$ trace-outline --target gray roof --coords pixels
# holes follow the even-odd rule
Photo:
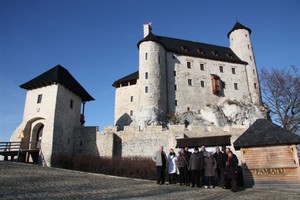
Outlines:
[[[115,81],[112,85],[112,86],[117,87],[118,87],[119,84],[123,82],[129,82],[127,81],[137,80],[139,77],[139,71],[137,71],[133,73],[126,76]]]
[[[141,43],[147,41],[153,41],[158,43],[162,45],[167,51],[193,57],[197,57],[201,58],[227,62],[231,63],[244,64],[249,64],[246,62],[241,60],[230,48],[198,42],[191,41],[173,38],[155,35],[151,31],[146,37],[141,40],[137,43],[138,48]],[[116,87],[120,82],[134,80],[138,79],[138,72],[135,72],[118,80],[113,83],[113,86]],[[237,22],[228,34],[229,35],[233,31],[239,29],[246,29],[251,33],[250,29]]]
[[[61,66],[62,65],[58,65],[53,68],[40,75],[33,79],[19,86],[24,89],[30,90],[50,85],[58,83],[65,86],[67,88],[76,94],[80,97],[81,97],[82,101],[91,101],[95,99],[84,89],[68,71],[68,70]]]
[[[162,45],[167,51],[193,57],[196,57],[208,59],[219,61],[229,62],[230,63],[247,64],[247,62],[241,60],[230,48],[208,44],[197,42],[167,37],[154,35],[154,34],[150,32],[147,36],[137,43],[138,47],[142,42],[149,41],[153,41],[158,43]]]
[[[273,123],[266,119],[257,119],[234,143],[234,148],[237,150],[244,147],[255,147],[270,146],[285,145],[296,144],[300,144],[300,136],[296,135],[285,129]]]

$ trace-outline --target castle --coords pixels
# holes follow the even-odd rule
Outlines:
[[[12,135],[11,141],[22,141],[23,148],[32,149],[40,149],[38,157],[42,160],[44,165],[51,165],[51,159],[57,155],[73,155],[122,156],[151,156],[160,144],[169,147],[195,146],[202,144],[210,146],[229,146],[258,118],[266,118],[265,111],[261,102],[260,88],[252,45],[250,37],[251,30],[237,22],[227,35],[230,42],[230,48],[190,41],[154,35],[150,24],[144,24],[144,38],[138,42],[139,54],[139,70],[114,82],[113,85],[116,89],[115,96],[115,126],[105,128],[100,132],[96,126],[84,127],[84,107],[85,103],[94,99],[75,79],[65,68],[59,65],[53,68],[28,82],[19,86],[29,91],[27,93],[22,124],[18,126]]]
[[[191,111],[198,112],[209,103],[218,105],[228,99],[233,100],[250,102],[261,106],[261,97],[256,65],[250,36],[251,30],[237,22],[227,35],[230,42],[230,48],[190,41],[160,36],[154,35],[151,30],[151,24],[144,24],[144,38],[137,45],[139,49],[139,71],[133,73],[114,82],[112,86],[116,87],[115,106],[115,123],[121,130],[125,126],[132,123],[137,125],[142,129],[151,124],[162,124],[166,115]]]

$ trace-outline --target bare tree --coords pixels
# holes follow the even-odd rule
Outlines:
[[[280,69],[273,69],[269,71],[263,68],[260,73],[261,87],[262,95],[264,103],[268,105],[271,111],[271,116],[274,121],[279,124],[284,128],[294,133],[300,133],[300,79],[297,67],[291,66],[290,68]]]

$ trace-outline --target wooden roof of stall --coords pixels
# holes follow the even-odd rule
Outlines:
[[[204,137],[186,138],[177,139],[177,143],[176,148],[180,148],[189,147],[189,148],[205,146],[211,147],[218,146],[224,146],[231,145],[230,138],[232,136],[228,135],[223,135],[225,136],[216,136]]]
[[[273,123],[266,119],[257,119],[234,143],[234,148],[237,150],[244,147],[255,147],[270,146],[285,145],[296,144],[300,144],[300,136],[296,135],[285,129]]]

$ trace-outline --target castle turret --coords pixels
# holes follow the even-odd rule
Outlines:
[[[23,118],[22,122],[12,135],[11,140],[14,141],[22,140],[22,148],[34,150],[38,150],[38,154],[31,157],[33,162],[38,162],[42,161],[44,165],[51,165],[52,156],[59,155],[73,155],[73,145],[75,146],[76,132],[82,125],[83,116],[81,113],[81,105],[88,101],[95,100],[87,92],[64,67],[58,65],[51,69],[31,80],[19,86],[27,91],[26,99]],[[22,138],[18,138],[18,137],[22,131]]]
[[[256,104],[261,104],[261,98],[260,87],[257,70],[255,59],[254,55],[250,36],[252,30],[248,28],[237,22],[227,35],[230,41],[230,47],[239,58],[248,63],[246,67],[246,71],[248,80],[248,86],[250,94],[251,101]]]
[[[147,23],[144,27],[144,39],[138,43],[139,51],[139,99],[138,112],[137,116],[139,127],[140,125],[142,129],[145,125],[154,124],[158,124],[163,121],[164,116],[167,111],[166,76],[166,53],[164,48],[162,45],[155,41],[155,37],[151,32],[151,25]]]

